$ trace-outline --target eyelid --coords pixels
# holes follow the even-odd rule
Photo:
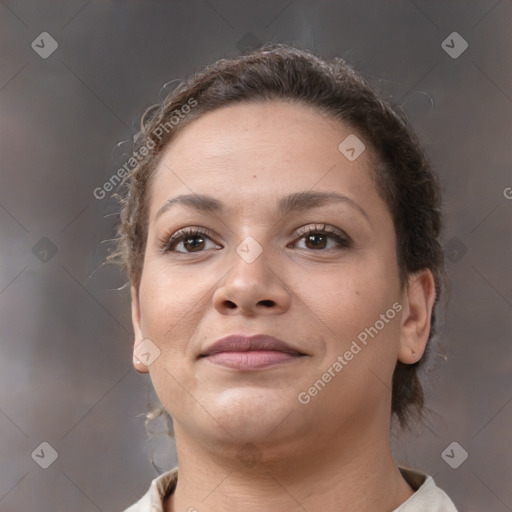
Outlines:
[[[311,232],[320,232],[330,234],[334,234],[347,239],[348,242],[352,239],[342,230],[333,226],[324,223],[322,224],[314,224],[309,224],[301,227],[295,230],[296,235],[302,236]]]
[[[348,248],[353,246],[353,241],[351,237],[344,231],[331,225],[325,224],[320,225],[316,224],[310,224],[297,229],[294,233],[299,237],[294,241],[297,241],[301,239],[305,236],[311,233],[317,233],[325,235],[335,239],[342,247]]]

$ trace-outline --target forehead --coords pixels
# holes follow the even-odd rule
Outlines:
[[[254,150],[269,148],[280,156],[286,156],[290,159],[306,156],[321,159],[321,152],[338,155],[340,142],[354,132],[349,127],[307,104],[280,100],[261,102],[251,102],[232,104],[204,114],[179,131],[177,135],[166,150],[169,158],[177,160],[182,153],[187,153],[188,158],[233,159],[238,151]]]
[[[271,195],[280,196],[286,193],[311,189],[329,191],[342,189],[343,193],[359,195],[376,192],[369,174],[371,158],[367,149],[355,160],[350,162],[339,150],[339,145],[349,136],[354,135],[354,131],[339,121],[318,112],[314,107],[282,101],[268,101],[264,103],[243,103],[226,106],[203,115],[181,129],[163,153],[152,181],[150,208],[153,214],[170,195],[197,193],[207,193],[253,203]]]

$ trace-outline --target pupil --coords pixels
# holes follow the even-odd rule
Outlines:
[[[185,240],[184,242],[184,246],[186,247],[193,246],[190,248],[197,249],[203,242],[203,241],[200,237],[196,236],[195,237],[191,237]],[[195,241],[200,240],[199,245],[192,243],[191,245],[190,241],[193,240],[192,241],[197,240]]]
[[[318,237],[320,238],[324,238],[324,235],[318,234],[313,234],[308,237],[309,241],[314,241],[312,240],[316,239],[318,243]],[[325,245],[321,243],[319,244],[313,242],[313,246],[315,247],[319,247],[319,245],[323,245],[321,246]]]

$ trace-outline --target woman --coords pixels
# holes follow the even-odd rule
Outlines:
[[[444,275],[440,234],[439,187],[408,123],[381,100],[344,61],[327,62],[309,52],[282,45],[268,45],[248,55],[215,63],[181,84],[158,107],[149,109],[142,121],[133,158],[133,170],[125,179],[117,256],[127,269],[131,284],[135,369],[150,374],[156,393],[173,420],[179,467],[156,478],[147,493],[125,512],[174,511],[315,511],[451,512],[457,509],[429,475],[395,465],[391,454],[390,427],[395,418],[403,428],[415,416],[421,417],[423,389],[416,373],[426,359]]]

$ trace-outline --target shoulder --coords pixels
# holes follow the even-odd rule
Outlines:
[[[416,491],[409,499],[392,512],[457,512],[456,507],[446,493],[435,484],[434,479],[430,476],[409,468],[399,467],[400,471],[406,480]]]
[[[446,493],[435,484],[434,479],[430,476],[409,468],[400,467],[399,469],[406,480],[416,491],[409,499],[392,512],[458,512],[455,506]],[[163,503],[166,497],[174,491],[178,477],[178,468],[176,467],[154,479],[151,483],[150,487],[146,493],[135,503],[122,512],[163,512]]]
[[[153,480],[147,492],[135,503],[122,512],[163,512],[163,503],[166,496],[172,493],[176,486],[178,475],[178,469],[177,467],[162,474]]]

